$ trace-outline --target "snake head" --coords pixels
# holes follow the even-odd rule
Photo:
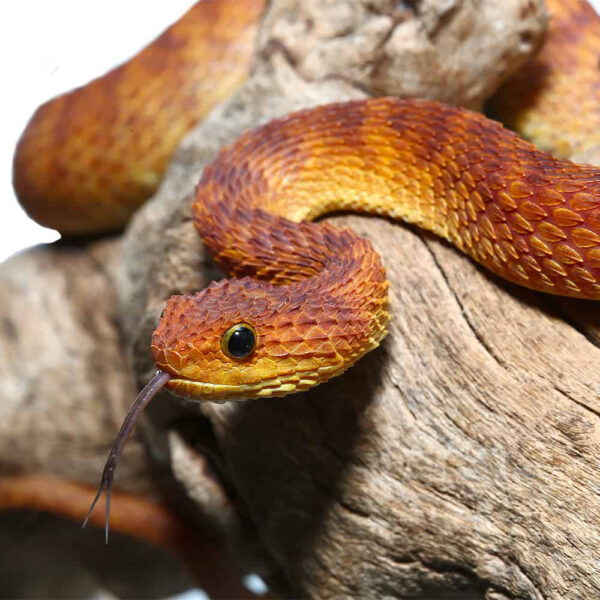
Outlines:
[[[364,353],[365,338],[359,331],[368,326],[368,319],[340,307],[332,300],[324,300],[316,294],[308,294],[302,285],[276,286],[266,282],[245,278],[216,282],[196,294],[170,297],[152,338],[152,352],[157,367],[173,376],[166,387],[175,394],[193,400],[213,400],[220,401],[284,395],[307,389],[342,372]]]

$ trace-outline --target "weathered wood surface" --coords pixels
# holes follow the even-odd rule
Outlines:
[[[134,382],[121,344],[117,318],[113,270],[121,248],[117,240],[103,240],[87,244],[59,244],[33,248],[12,258],[0,266],[0,305],[2,309],[2,359],[0,366],[0,474],[42,473],[96,485],[104,460],[102,454],[108,452],[128,401],[135,393]],[[123,489],[140,491],[149,489],[145,452],[139,439],[134,438],[127,450],[128,457],[122,467],[121,480]]]
[[[390,278],[393,318],[385,344],[341,377],[308,393],[287,398],[220,405],[185,406],[163,393],[151,407],[153,450],[169,448],[173,473],[201,516],[215,522],[254,568],[288,594],[316,597],[525,598],[596,598],[600,596],[599,436],[600,382],[595,363],[599,357],[600,317],[595,304],[543,296],[512,286],[490,276],[446,244],[407,226],[378,219],[350,216],[333,219],[370,238],[383,257]],[[201,287],[217,273],[191,225],[189,203],[195,181],[219,147],[250,126],[303,106],[373,94],[419,94],[474,106],[534,48],[541,36],[545,16],[539,1],[519,0],[503,3],[463,0],[408,2],[341,0],[331,3],[273,0],[262,31],[257,68],[245,87],[184,141],[157,196],[138,214],[126,234],[116,277],[121,334],[140,383],[151,370],[147,340],[168,295]],[[470,55],[482,66],[486,53],[493,67],[472,68],[458,59]],[[432,57],[437,47],[441,66],[434,77],[414,75],[438,64]],[[459,41],[473,32],[467,54]],[[435,84],[430,94],[420,84],[429,80]],[[59,396],[58,388],[50,387],[48,397]]]

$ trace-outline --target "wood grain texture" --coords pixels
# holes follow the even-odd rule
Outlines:
[[[381,222],[345,218],[340,222],[366,234],[383,254],[391,285],[392,330],[382,348],[362,361],[344,377],[298,399],[206,407],[210,417],[254,521],[260,523],[266,540],[292,581],[299,582],[311,597],[333,597],[341,593],[358,597],[407,596],[410,590],[430,593],[458,586],[502,591],[510,597],[541,598],[594,598],[600,589],[596,565],[599,547],[598,528],[598,380],[593,367],[599,349],[557,315],[559,311],[581,310],[576,302],[550,300],[491,279],[443,244]],[[592,317],[585,325],[596,332],[598,321]],[[419,268],[427,266],[427,278]]]

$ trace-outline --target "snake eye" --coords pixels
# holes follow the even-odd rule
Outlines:
[[[227,330],[223,336],[221,342],[222,351],[231,358],[238,359],[242,359],[247,357],[254,351],[256,344],[256,334],[253,328],[249,324],[242,323],[234,325]]]

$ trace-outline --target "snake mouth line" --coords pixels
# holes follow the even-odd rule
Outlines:
[[[210,398],[238,392],[243,386],[220,384],[215,384],[196,381],[189,379],[178,377],[170,380],[166,386],[170,391],[189,399],[202,399],[203,397]]]
[[[282,396],[295,392],[303,391],[317,384],[317,380],[294,378],[293,380],[280,378],[276,378],[253,384],[244,384],[236,385],[211,383],[196,381],[179,377],[175,377],[168,382],[165,387],[175,394],[186,399],[194,401],[244,400],[250,397],[259,397]]]

